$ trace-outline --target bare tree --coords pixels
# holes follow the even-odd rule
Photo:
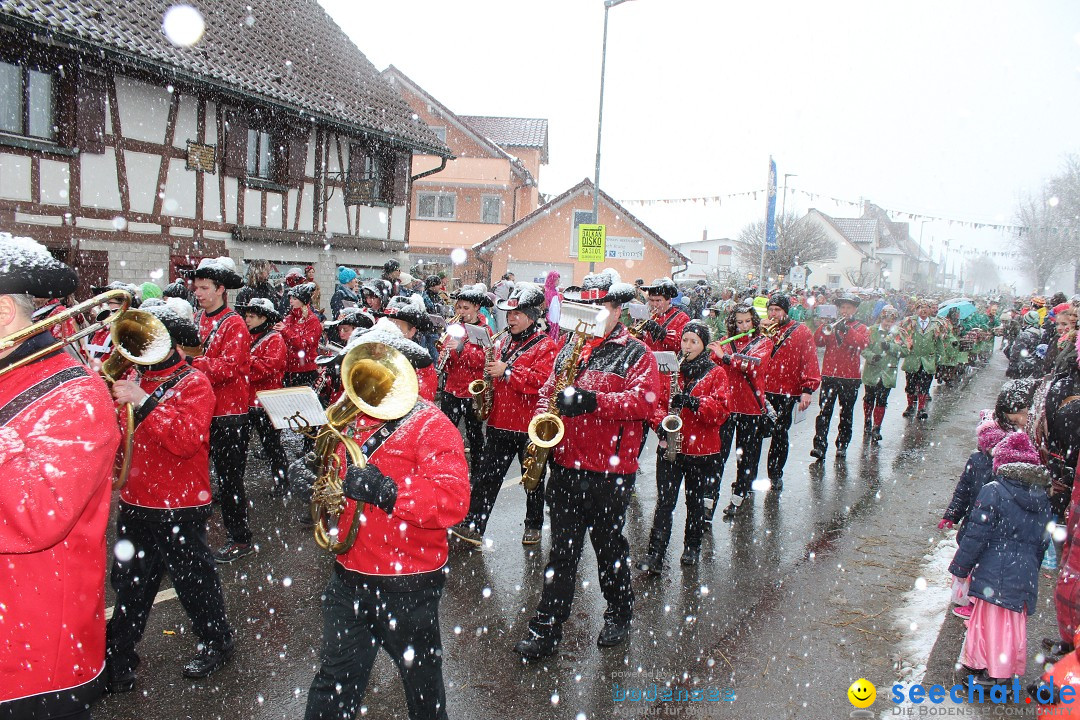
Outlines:
[[[849,267],[844,270],[845,275],[850,283],[855,287],[864,288],[875,284],[878,275],[873,272],[867,271],[865,264],[861,268]]]
[[[793,211],[777,218],[777,250],[766,252],[765,261],[766,272],[785,275],[797,260],[801,264],[831,260],[836,257],[837,245],[818,224],[809,221],[806,216],[799,217]],[[765,240],[765,220],[760,220],[744,226],[734,243],[737,255],[744,264],[755,269],[759,266],[762,250]]]
[[[1017,223],[1025,229],[1020,233],[1017,243],[1021,268],[1032,276],[1039,291],[1046,287],[1051,277],[1072,254],[1067,230],[1062,226],[1064,222],[1056,206],[1060,205],[1060,200],[1051,203],[1049,193],[1045,189],[1038,197],[1030,196],[1021,201],[1017,214]]]

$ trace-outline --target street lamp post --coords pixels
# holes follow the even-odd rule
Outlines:
[[[789,177],[798,177],[798,174],[789,173],[785,173],[783,183],[783,195],[781,203],[781,219],[786,222],[785,217],[787,186],[787,181]]]
[[[611,8],[630,0],[604,0],[604,24],[602,48],[602,56],[599,99],[598,122],[593,198],[593,223],[598,225],[599,185],[602,129],[603,107],[606,63],[606,52],[608,29],[608,13]],[[590,273],[595,271],[595,262],[590,262]]]

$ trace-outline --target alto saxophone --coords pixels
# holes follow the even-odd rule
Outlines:
[[[476,414],[481,421],[485,421],[490,414],[493,406],[493,378],[486,372],[486,366],[494,361],[495,345],[497,340],[510,329],[505,328],[491,338],[491,344],[485,349],[485,372],[482,378],[470,382],[468,389],[473,401]]]
[[[545,466],[551,449],[561,441],[565,432],[565,426],[559,415],[557,400],[560,394],[576,380],[580,355],[589,336],[584,327],[581,321],[575,330],[572,348],[560,374],[555,382],[549,403],[549,410],[532,418],[528,428],[528,435],[530,442],[526,449],[523,463],[522,483],[527,491],[534,491],[542,478]]]
[[[681,429],[683,425],[680,414],[671,411],[669,406],[669,414],[665,416],[661,422],[661,428],[667,433],[667,447],[664,455],[668,461],[674,461],[681,451],[682,441]],[[675,370],[670,375],[670,398],[679,393],[678,378],[682,362],[686,359],[688,353],[682,352],[679,356]]]

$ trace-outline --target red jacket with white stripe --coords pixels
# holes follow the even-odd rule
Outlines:
[[[147,404],[136,410],[137,428],[135,432],[131,469],[128,481],[120,493],[121,501],[136,508],[154,510],[181,510],[205,508],[208,515],[211,500],[209,474],[209,435],[214,403],[212,385],[203,373],[179,360],[167,368],[144,372],[139,386],[151,396],[158,387],[179,372],[188,371],[179,382],[164,393],[156,405],[143,417]]]
[[[272,330],[267,331],[252,336],[250,353],[249,390],[249,407],[260,407],[257,395],[257,391],[279,389],[283,387],[283,381],[286,364],[287,348],[281,334]]]
[[[246,324],[240,316],[225,306],[211,314],[201,311],[195,316],[203,345],[203,356],[192,359],[192,365],[206,375],[213,387],[216,399],[214,417],[245,415],[249,406],[250,336]]]
[[[468,336],[458,339],[462,346],[450,352],[445,366],[446,378],[443,390],[459,398],[471,398],[467,388],[471,382],[482,377],[484,368],[486,354],[485,349],[474,343],[468,342]],[[492,333],[483,316],[478,314],[478,320],[476,324],[484,326],[490,338]]]
[[[394,481],[399,491],[392,515],[370,505],[365,506],[356,542],[348,552],[338,556],[337,561],[346,569],[360,573],[379,576],[409,575],[437,570],[445,564],[448,552],[447,529],[465,518],[470,500],[469,470],[461,435],[440,410],[426,401],[420,400],[413,411],[368,458],[368,462]],[[356,433],[355,440],[361,445],[381,427],[382,422],[360,415],[352,427],[372,426],[366,431]],[[356,501],[346,498],[346,506],[339,519],[339,537],[345,537],[356,510]],[[338,449],[344,469],[344,449]]]
[[[114,459],[121,437],[114,404],[104,382],[61,350],[0,377],[0,407],[13,415],[0,426],[0,612],[0,709],[10,711],[12,717],[30,717],[41,693],[69,689],[83,701],[92,702],[87,685],[103,671],[105,662],[105,623],[106,539]],[[15,413],[17,396],[52,377],[55,387],[39,386],[40,396]],[[51,333],[44,333],[41,340],[52,342]],[[42,341],[27,341],[28,350]]]
[[[869,329],[863,324],[855,320],[850,320],[845,333],[835,332],[828,334],[823,333],[825,325],[819,326],[814,335],[816,345],[825,348],[820,375],[827,377],[850,379],[861,379],[861,353],[869,343],[870,336]]]
[[[496,348],[495,357],[504,362],[512,358],[525,346],[529,348],[513,359],[504,376],[494,379],[494,401],[488,421],[489,427],[517,432],[526,432],[537,405],[540,390],[549,378],[557,351],[556,345],[546,334],[536,331],[519,341],[505,335]]]
[[[719,428],[728,417],[728,379],[723,367],[714,365],[711,360],[699,356],[694,362],[701,361],[702,365],[710,366],[692,388],[690,395],[699,399],[699,406],[696,412],[686,408],[681,409],[679,416],[683,422],[681,430],[681,455],[702,456],[719,453],[721,449]],[[669,408],[671,384],[670,375],[661,374],[656,408],[650,420],[652,426],[662,436],[663,431],[658,429]],[[680,391],[685,391],[690,370],[697,376],[703,368],[688,368],[685,362],[677,380]]]
[[[641,339],[651,351],[668,351],[677,353],[681,352],[681,340],[683,328],[691,320],[687,314],[675,306],[671,306],[668,310],[653,319],[665,329],[665,335],[657,341],[649,332],[643,333]]]
[[[579,362],[580,368],[573,386],[597,393],[597,411],[563,419],[565,430],[564,439],[552,450],[552,460],[563,467],[621,474],[632,474],[638,469],[638,454],[645,422],[650,416],[659,391],[660,377],[654,355],[642,343],[631,336],[620,322],[606,338],[598,338],[588,342]],[[569,339],[557,357],[551,374],[540,391],[536,414],[547,412],[555,383],[570,355],[574,343]]]
[[[795,321],[788,320],[773,337],[773,348],[770,352],[770,358],[765,368],[764,391],[791,396],[798,396],[804,393],[812,393],[820,386],[821,378],[813,334],[807,327]]]
[[[318,347],[323,329],[318,317],[308,309],[307,317],[303,316],[304,308],[293,308],[284,318],[280,332],[287,348],[285,373],[297,373],[315,371],[317,367],[315,361],[318,356]]]
[[[723,354],[733,357],[730,365],[723,365],[727,379],[728,405],[730,413],[748,415],[760,415],[765,402],[764,380],[770,354],[773,346],[770,338],[759,334],[752,337],[741,338],[722,346]],[[760,360],[757,365],[751,361],[737,359],[735,355],[745,355]],[[751,381],[756,390],[757,401],[751,387]],[[721,361],[713,354],[714,361]]]

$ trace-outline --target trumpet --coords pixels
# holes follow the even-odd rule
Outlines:
[[[831,324],[822,326],[821,331],[824,336],[829,336],[837,332],[842,332],[846,331],[846,326],[852,320],[849,318],[839,318]]]
[[[640,338],[644,331],[644,326],[648,321],[653,319],[654,315],[650,310],[649,316],[639,321],[627,329],[627,331],[633,338]]]
[[[470,382],[468,390],[473,400],[475,410],[478,418],[483,422],[490,415],[493,403],[493,378],[485,372],[483,377]],[[503,335],[509,331],[509,326],[500,331],[491,339],[491,343],[485,351],[485,365],[494,361],[495,342]]]
[[[446,342],[452,337],[448,327],[461,322],[462,314],[457,314],[451,320],[447,322],[447,329],[440,338],[436,341],[435,346],[438,355],[438,359],[436,365],[436,372],[440,373],[444,370],[445,365],[449,358],[450,350]]]

